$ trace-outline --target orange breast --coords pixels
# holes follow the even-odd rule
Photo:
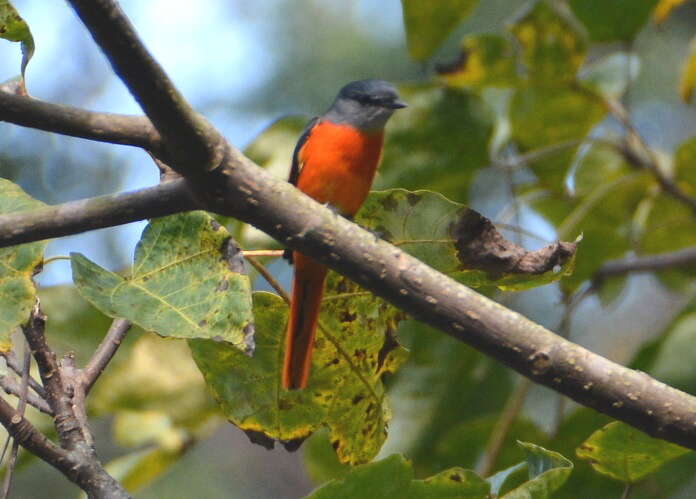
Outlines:
[[[303,165],[298,181],[298,188],[309,196],[322,203],[328,203],[345,215],[354,215],[363,203],[370,189],[381,155],[383,140],[383,131],[371,132],[361,132],[352,127],[328,122],[321,122],[312,129],[310,137],[299,152],[299,160]]]

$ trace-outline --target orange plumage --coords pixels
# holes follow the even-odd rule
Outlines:
[[[327,203],[342,215],[353,216],[360,208],[368,194],[380,159],[383,141],[383,130],[363,131],[351,126],[320,120],[308,133],[308,137],[296,156],[301,168],[296,187],[320,203]],[[291,307],[287,333],[282,383],[285,389],[299,389],[306,387],[310,372],[312,351],[327,270],[325,266],[297,252],[293,252],[295,271],[293,282]]]

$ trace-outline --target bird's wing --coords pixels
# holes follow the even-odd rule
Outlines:
[[[300,154],[310,135],[313,128],[319,123],[320,119],[319,117],[313,117],[308,123],[302,133],[294,149],[291,168],[289,178],[289,182],[296,187],[303,164],[300,159]]]

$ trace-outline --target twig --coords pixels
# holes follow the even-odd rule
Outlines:
[[[4,352],[0,352],[0,356],[4,358],[8,367],[17,374],[21,377],[23,374],[22,368],[19,365],[17,358],[12,350],[9,350]],[[28,383],[30,388],[40,397],[44,399],[46,398],[44,387],[30,376],[29,375]]]
[[[37,363],[46,392],[47,400],[54,414],[54,422],[61,444],[60,449],[49,441],[16,411],[0,399],[0,421],[21,445],[61,471],[72,481],[78,485],[91,497],[125,498],[130,497],[117,481],[106,472],[96,456],[88,429],[79,415],[82,408],[73,406],[74,376],[70,369],[72,366],[68,363],[68,376],[64,376],[63,370],[59,364],[55,354],[46,342],[44,331],[46,318],[37,301],[33,308],[28,322],[22,327],[26,340]]]
[[[57,255],[59,256],[55,256],[45,259],[44,258],[43,264],[44,268],[47,265],[56,261],[67,260],[69,261],[71,259],[70,256],[62,255]]]
[[[14,378],[8,375],[0,376],[0,388],[8,394],[13,396],[20,397],[21,391],[20,383]],[[49,415],[53,415],[51,408],[45,400],[36,394],[29,392],[26,399],[28,404],[32,406],[41,412]]]
[[[71,401],[66,390],[60,368],[55,354],[50,348],[46,342],[44,333],[46,317],[41,311],[38,300],[33,309],[27,324],[23,326],[23,331],[37,364],[46,392],[46,399],[54,413],[54,421],[63,449],[73,450],[82,439],[82,432],[72,413]]]
[[[125,338],[131,326],[130,322],[124,319],[114,319],[108,331],[85,367],[82,371],[82,384],[85,396],[90,391],[95,382],[111,360]]]
[[[647,272],[656,271],[674,268],[687,267],[696,265],[696,247],[691,247],[671,252],[635,257],[624,259],[619,259],[606,261],[595,274],[593,278],[594,285],[600,285],[603,280],[609,277],[623,275],[634,272]]]
[[[617,102],[613,101],[608,101],[608,106],[613,115],[624,127],[635,141],[640,145],[644,152],[645,157],[635,153],[627,144],[618,149],[630,163],[635,164],[648,170],[655,178],[665,192],[677,200],[685,204],[696,214],[696,198],[689,195],[685,192],[670,178],[663,172],[653,151],[648,145],[633,125],[628,117],[626,110]]]
[[[23,371],[21,381],[20,392],[17,410],[18,414],[23,416],[25,412],[28,392],[28,383],[31,361],[31,352],[25,341],[23,365]],[[5,467],[5,474],[3,482],[2,495],[2,499],[7,499],[9,496],[13,474],[19,449],[19,442],[14,438],[9,459]]]
[[[284,253],[284,250],[243,250],[242,253],[245,258],[254,257],[282,257]]]
[[[254,257],[250,256],[245,252],[244,255],[245,259],[261,274],[268,283],[279,295],[288,305],[290,302],[290,297],[287,293],[283,288],[264,266]],[[283,250],[280,250],[282,255]]]

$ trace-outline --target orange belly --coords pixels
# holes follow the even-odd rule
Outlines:
[[[321,122],[312,129],[310,138],[299,153],[298,158],[303,166],[296,187],[320,203],[328,203],[344,215],[352,216],[357,212],[368,194],[380,159],[383,141],[383,134],[381,130],[374,132],[361,132],[352,127],[328,122]]]

